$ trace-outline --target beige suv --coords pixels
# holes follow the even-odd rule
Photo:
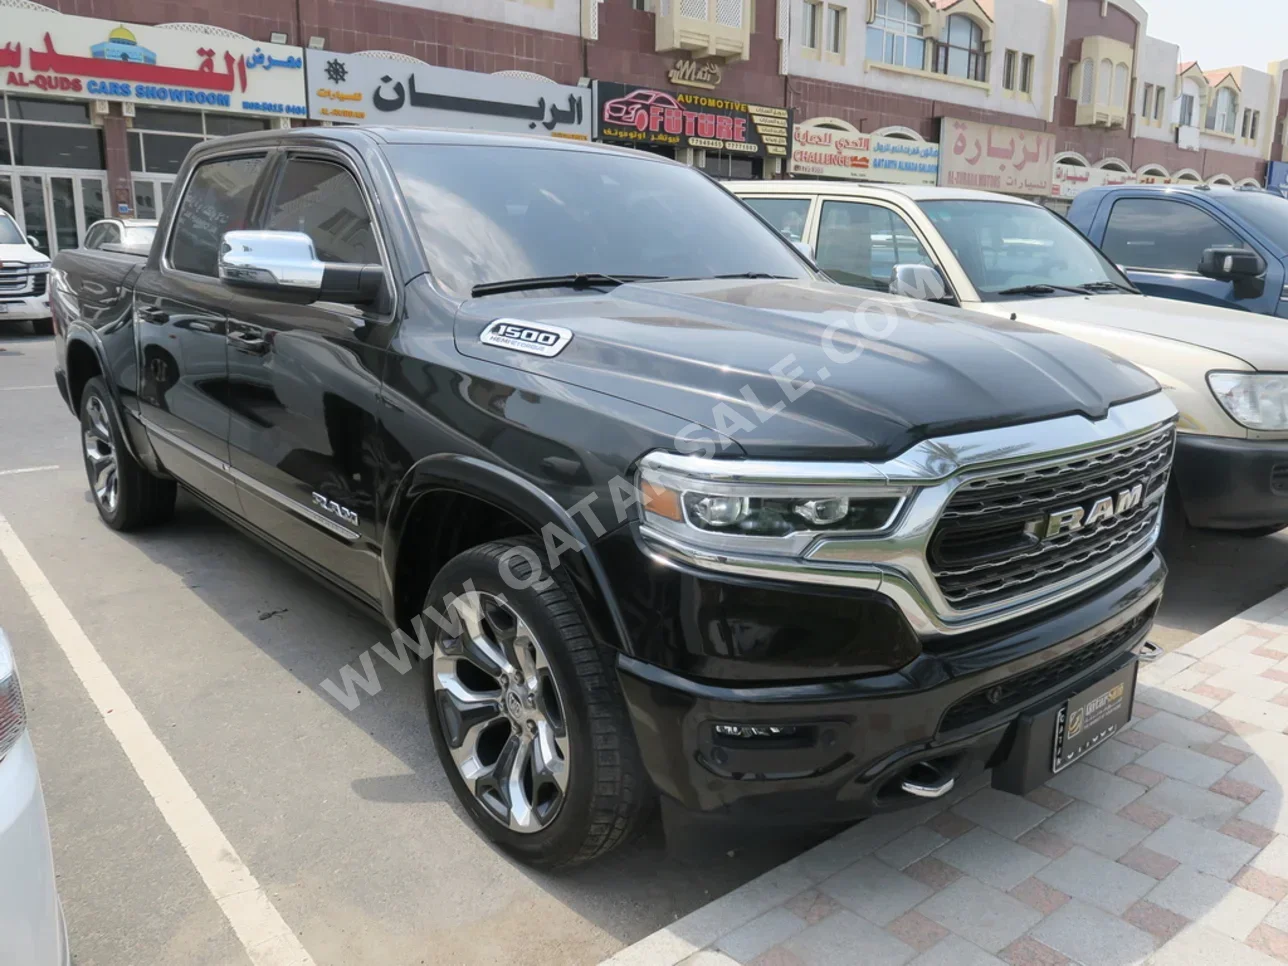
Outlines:
[[[1062,218],[1038,205],[1004,195],[960,189],[791,180],[778,182],[736,182],[725,185],[791,240],[812,253],[821,269],[843,284],[946,302],[1048,329],[1110,349],[1150,373],[1160,382],[1181,414],[1174,480],[1186,521],[1193,525],[1260,537],[1288,526],[1288,329],[1282,319],[1142,295],[1113,263]]]

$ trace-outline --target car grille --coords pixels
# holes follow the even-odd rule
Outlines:
[[[1101,566],[1105,560],[1146,540],[1158,521],[1173,454],[1175,431],[1170,424],[1120,446],[1055,463],[1011,468],[998,474],[969,480],[956,490],[941,516],[929,545],[928,562],[940,591],[950,606],[960,611],[1000,603],[1063,582]],[[1088,516],[1093,503],[1105,497],[1115,498],[1139,484],[1143,488],[1141,501],[1095,522],[1044,539],[1050,515],[1081,507]]]
[[[1148,628],[1154,617],[1156,609],[1154,605],[1118,629],[1060,658],[971,694],[950,706],[941,723],[941,731],[953,731],[978,722],[1022,704],[1064,683],[1073,683],[1081,674],[1110,656]]]
[[[44,272],[37,274],[30,273],[27,266],[23,264],[0,264],[0,296],[27,296],[35,294],[44,294],[47,276]]]

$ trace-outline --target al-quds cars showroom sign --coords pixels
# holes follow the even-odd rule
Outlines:
[[[175,29],[134,25],[9,7],[0,16],[0,89],[13,93],[50,94],[81,99],[106,100],[215,111],[304,117],[306,113],[303,49]]]
[[[315,119],[365,124],[388,124],[480,130],[508,133],[543,135],[589,141],[593,116],[590,88],[559,85],[552,82],[438,67],[365,55],[307,50],[309,116]]]

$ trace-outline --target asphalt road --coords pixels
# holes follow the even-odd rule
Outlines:
[[[550,877],[516,865],[481,841],[457,806],[429,742],[418,673],[382,676],[386,688],[351,713],[338,706],[319,685],[383,636],[383,628],[304,575],[183,498],[172,526],[124,537],[103,527],[90,500],[78,448],[78,426],[52,386],[53,341],[20,333],[0,335],[0,515],[6,519],[227,839],[318,965],[454,963],[592,964],[791,856],[818,838],[819,830],[708,838],[668,849],[658,822],[632,847],[590,868]],[[60,885],[77,964],[84,966],[248,964],[246,951],[107,724],[113,708],[98,709],[14,571],[0,560],[0,622],[15,645],[45,787]],[[1288,536],[1249,541],[1195,534],[1177,554],[1156,640],[1172,648],[1275,592],[1288,581]]]

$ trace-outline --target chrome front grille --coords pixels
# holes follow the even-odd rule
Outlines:
[[[1175,431],[1170,424],[1116,446],[1061,460],[1029,465],[969,479],[956,489],[941,515],[927,550],[930,570],[946,603],[960,611],[997,603],[1070,580],[1148,541],[1158,521],[1172,459]],[[1084,512],[1077,528],[1052,527],[1053,517],[1078,508]],[[1092,508],[1109,497],[1115,512],[1093,520]],[[1140,485],[1140,502],[1119,499]]]
[[[32,294],[33,280],[40,278],[42,290],[44,286],[44,276],[34,276],[25,264],[12,265],[0,264],[0,295],[15,296]]]

